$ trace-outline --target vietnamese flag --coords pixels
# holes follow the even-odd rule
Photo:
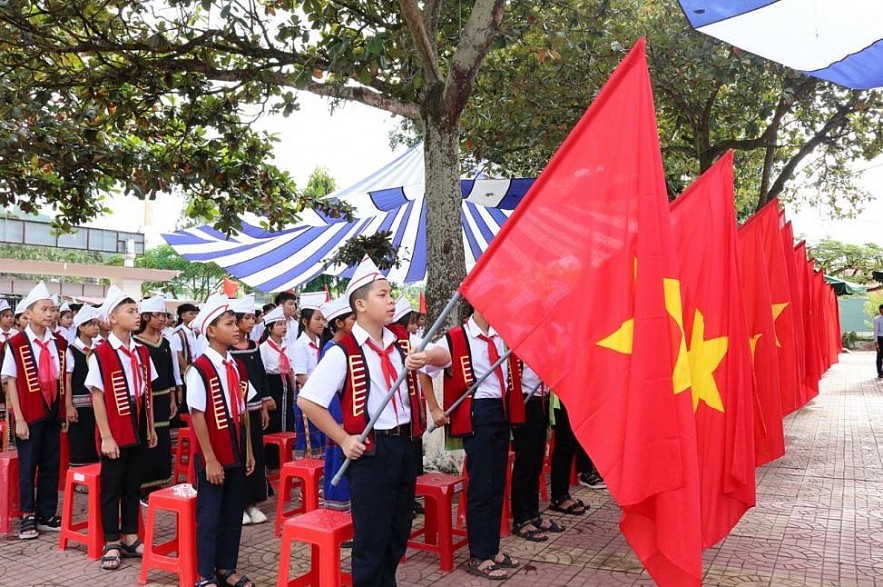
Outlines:
[[[802,316],[795,315],[792,305],[792,296],[779,227],[778,201],[775,197],[761,209],[756,215],[764,237],[764,252],[766,257],[772,307],[776,331],[776,340],[779,362],[781,404],[784,415],[798,409],[800,389],[798,377],[797,357],[795,337],[803,333],[797,334],[797,328],[802,328]]]
[[[238,284],[234,281],[225,276],[223,279],[223,292],[226,297],[230,298],[234,298],[237,296],[238,288]]]
[[[791,292],[791,303],[792,315],[797,317],[794,340],[798,383],[798,389],[797,404],[803,405],[809,396],[809,391],[804,384],[806,374],[805,327],[803,320],[805,313],[805,304],[803,286],[803,275],[800,270],[803,266],[803,262],[797,262],[793,253],[794,245],[793,228],[790,222],[786,220],[784,211],[780,211],[779,220],[784,256]]]
[[[756,215],[739,228],[742,277],[747,321],[753,358],[757,404],[755,412],[755,465],[759,466],[784,455],[785,451],[780,388],[779,363],[768,273],[764,251],[764,236],[761,223]]]
[[[703,546],[709,548],[724,538],[749,508],[755,506],[755,462],[754,429],[755,390],[750,341],[745,312],[734,204],[733,154],[730,150],[697,179],[671,206],[672,234],[679,262],[681,289],[683,297],[684,323],[691,373],[691,388],[698,446]]]
[[[797,267],[799,292],[803,301],[803,313],[799,322],[803,338],[804,357],[803,358],[805,369],[801,385],[801,393],[798,407],[802,407],[818,394],[818,381],[820,377],[817,367],[814,332],[816,326],[814,318],[814,309],[812,305],[811,272],[810,263],[807,258],[805,242],[801,241],[794,247],[795,263]]]
[[[461,286],[460,291],[481,312],[519,356],[559,395],[567,408],[574,432],[602,474],[613,498],[622,508],[620,529],[654,580],[663,587],[700,586],[702,573],[699,486],[695,430],[676,261],[671,241],[669,211],[643,39],[625,58]]]

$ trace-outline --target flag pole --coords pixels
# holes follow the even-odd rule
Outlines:
[[[536,386],[531,390],[529,394],[525,396],[524,400],[525,406],[529,401],[542,386],[543,384],[542,380],[540,380]]]
[[[365,429],[358,437],[358,442],[363,443],[372,430],[383,411],[392,399],[396,391],[408,375],[408,369],[403,369],[376,411],[371,417]],[[431,328],[427,331],[414,352],[418,353],[423,351],[434,334],[441,326],[461,298],[460,292],[456,291],[433,324]],[[333,486],[337,486],[346,470],[350,466],[351,460],[348,456],[334,476],[331,482]],[[416,417],[416,413],[411,416]]]
[[[474,394],[480,384],[502,364],[512,353],[512,349],[507,349],[502,356],[493,363],[490,368],[475,381],[472,386],[467,389],[444,413],[445,417],[449,417],[457,407],[465,401],[469,397]],[[424,434],[434,431],[436,428],[434,421],[430,421]]]

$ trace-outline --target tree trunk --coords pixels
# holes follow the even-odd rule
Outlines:
[[[427,252],[427,282],[426,295],[428,318],[430,322],[436,318],[453,295],[465,276],[465,262],[461,223],[461,212],[462,198],[459,180],[459,115],[450,116],[444,111],[439,91],[437,101],[428,96],[424,103],[425,144],[424,142]],[[459,322],[458,312],[454,310],[448,318],[444,330]]]

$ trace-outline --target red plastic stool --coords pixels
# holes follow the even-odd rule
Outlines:
[[[350,574],[342,573],[340,567],[340,546],[342,542],[353,539],[354,534],[351,513],[322,509],[318,509],[286,521],[283,530],[277,587],[298,587],[310,585],[316,587],[326,587],[344,585],[352,585],[352,578]],[[289,580],[292,541],[309,543],[312,547],[311,570],[303,575]]]
[[[69,468],[69,463],[70,457],[68,433],[64,432],[60,434],[59,476],[59,491],[65,491],[66,479],[66,473]]]
[[[428,473],[417,477],[416,496],[425,496],[424,528],[412,532],[409,538],[408,547],[440,554],[440,571],[448,572],[453,570],[453,562],[454,552],[468,543],[465,530],[453,529],[452,524],[453,496],[458,492],[462,492],[465,488],[464,480],[461,476],[436,473]],[[422,535],[424,541],[418,541],[414,539]],[[454,536],[465,537],[455,542]]]
[[[540,499],[544,501],[549,501],[549,495],[548,486],[546,480],[546,476],[551,474],[551,456],[554,445],[554,440],[550,440],[545,447],[543,462],[538,482],[539,486]]]
[[[0,451],[6,451],[8,442],[7,424],[5,414],[0,420]]]
[[[296,514],[309,512],[319,508],[319,486],[324,470],[324,460],[306,458],[301,460],[285,462],[280,470],[278,494],[276,512],[275,535],[279,536],[284,520]],[[295,488],[295,483],[300,483],[302,490],[301,505],[285,511],[285,505],[291,492]]]
[[[510,520],[511,512],[511,499],[510,495],[512,474],[512,468],[514,463],[515,453],[510,450],[508,454],[507,471],[504,489],[500,534],[502,538],[511,535],[511,524]],[[460,495],[458,503],[457,520],[457,530],[461,529],[465,527],[465,523],[467,507],[468,474],[465,461],[462,470],[464,482],[464,488]]]
[[[173,482],[178,483],[182,476],[187,483],[194,484],[196,480],[194,455],[195,441],[192,428],[178,428],[178,439],[176,445],[173,469]]]
[[[13,520],[20,518],[19,479],[19,472],[17,450],[0,452],[0,534],[10,534]]]
[[[143,555],[139,580],[140,585],[146,584],[149,570],[155,569],[178,574],[180,585],[193,585],[197,578],[196,537],[196,491],[188,484],[180,484],[156,491],[150,494]],[[162,510],[171,511],[177,515],[177,529],[174,539],[155,545],[157,513]],[[168,556],[174,552],[177,556]]]
[[[275,446],[278,448],[280,468],[286,463],[293,460],[293,454],[296,436],[295,432],[280,432],[263,435],[263,441],[264,447],[271,446]],[[277,490],[279,485],[280,473],[267,474],[267,481]]]
[[[192,421],[190,413],[184,413],[179,415],[179,419],[183,427],[192,427]]]
[[[100,509],[100,477],[101,463],[97,463],[68,469],[65,478],[65,495],[62,511],[62,522],[59,539],[59,550],[66,550],[69,540],[86,544],[88,557],[93,560],[100,559],[104,543]],[[73,521],[74,490],[76,485],[81,485],[87,487],[87,520],[77,522]]]

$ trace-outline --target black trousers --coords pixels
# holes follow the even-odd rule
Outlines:
[[[197,487],[196,519],[197,531],[197,566],[200,577],[206,579],[214,579],[216,569],[228,570],[237,568],[242,526],[242,518],[245,506],[246,492],[246,477],[244,467],[240,466],[224,469],[224,482],[219,485],[210,484],[207,480],[204,462],[201,457],[197,457],[196,465]]]
[[[121,534],[137,534],[139,522],[140,492],[142,477],[144,454],[147,449],[143,442],[138,445],[119,449],[120,456],[115,460],[101,454],[101,504],[102,524],[105,542],[117,541]]]
[[[60,441],[61,424],[54,418],[48,418],[29,425],[29,438],[25,440],[17,439],[16,445],[19,462],[20,511],[24,514],[35,513],[38,518],[50,518],[56,515],[58,499]]]
[[[347,477],[352,496],[352,513],[354,529],[354,541],[352,553],[352,575],[354,587],[396,587],[396,571],[401,558],[405,553],[412,524],[412,517],[417,471],[415,455],[416,443],[407,436],[387,436],[377,434],[375,438],[375,454],[353,461],[347,471]]]
[[[467,534],[471,556],[480,560],[492,559],[499,552],[501,519],[508,461],[509,428],[503,412],[502,399],[478,399],[473,401],[473,434],[462,439],[467,459],[466,463],[469,480],[467,491]]]
[[[574,456],[579,447],[571,428],[566,410],[563,405],[555,410],[555,439],[554,448],[551,458],[551,501],[561,502],[569,498],[570,479]]]
[[[513,446],[515,453],[511,489],[511,499],[513,519],[516,525],[535,519],[539,516],[539,487],[538,482],[542,469],[546,443],[546,434],[548,422],[548,413],[545,399],[539,396],[534,396],[527,403],[525,424],[512,428]]]
[[[877,371],[878,376],[883,374],[883,337],[877,337],[876,365]]]

